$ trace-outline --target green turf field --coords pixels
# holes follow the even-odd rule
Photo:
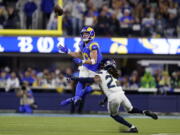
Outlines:
[[[102,117],[98,118],[84,117],[50,117],[18,116],[0,116],[0,135],[121,135],[126,135],[128,134],[126,133],[121,133],[118,131],[123,130],[127,129],[114,121],[110,118]],[[147,119],[134,119],[136,118],[127,119],[138,127],[140,135],[180,135],[180,119],[161,119],[157,120]],[[127,135],[132,135],[133,134],[129,134]]]

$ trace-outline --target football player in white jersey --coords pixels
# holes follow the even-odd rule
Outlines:
[[[116,64],[114,60],[110,60],[106,59],[108,60],[103,60],[100,68],[101,68],[97,75],[93,78],[72,78],[72,80],[77,80],[82,82],[83,83],[87,83],[89,80],[89,83],[94,83],[94,82],[99,84],[107,98],[108,102],[108,110],[110,114],[111,117],[118,122],[128,127],[130,127],[129,128],[128,132],[135,133],[139,132],[138,131],[138,129],[132,124],[128,122],[122,117],[119,114],[119,109],[121,104],[125,109],[126,109],[128,113],[136,113],[143,114],[152,118],[156,120],[158,117],[155,113],[147,110],[141,110],[137,108],[133,107],[131,103],[124,93],[121,86],[119,84],[117,79],[119,76],[119,75],[116,69]]]

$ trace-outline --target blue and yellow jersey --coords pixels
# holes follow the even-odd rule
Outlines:
[[[84,42],[80,42],[80,45],[79,45],[81,53],[82,53],[84,61],[85,60],[91,59],[90,58],[90,52],[93,50],[97,50],[97,59],[96,64],[90,65],[92,64],[83,64],[83,66],[84,66],[90,70],[94,71],[95,72],[97,71],[100,63],[102,59],[102,56],[98,43],[93,41],[90,41],[89,43],[85,45],[85,44]]]

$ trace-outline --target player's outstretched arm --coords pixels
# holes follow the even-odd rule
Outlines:
[[[59,50],[63,52],[64,53],[76,58],[81,58],[82,56],[81,52],[70,52],[67,47],[63,46],[60,44],[58,46]]]
[[[68,54],[73,57],[78,58],[82,58],[82,56],[81,52],[69,52]]]

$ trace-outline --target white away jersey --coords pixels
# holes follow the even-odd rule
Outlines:
[[[124,93],[124,90],[123,92],[122,87],[117,85],[117,81],[119,80],[116,79],[105,70],[101,70],[98,74],[100,76],[101,80],[100,86],[101,86],[103,91],[108,98],[111,94],[118,93]]]

